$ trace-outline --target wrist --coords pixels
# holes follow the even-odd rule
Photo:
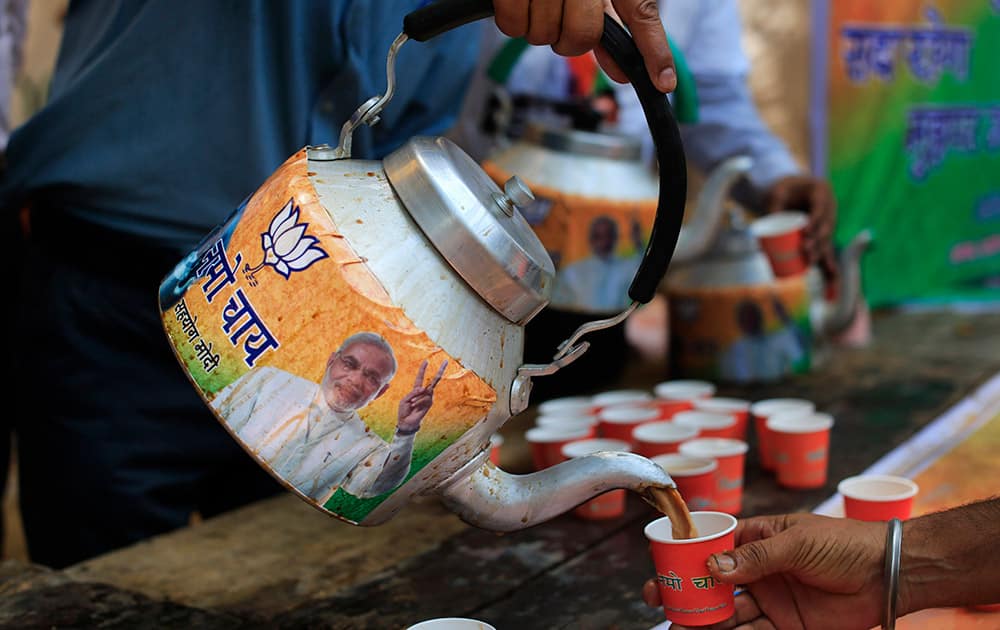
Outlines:
[[[419,430],[419,426],[415,427],[411,429],[405,429],[401,427],[397,426],[395,434],[402,437],[411,436],[415,435]]]

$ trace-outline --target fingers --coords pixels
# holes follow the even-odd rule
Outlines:
[[[560,39],[562,29],[563,7],[563,0],[531,0],[529,7],[529,18],[528,29],[525,38],[531,45],[553,45]]]
[[[672,52],[668,44],[663,24],[661,20],[658,6],[656,0],[613,0],[613,6],[622,22],[629,30],[638,48],[644,59],[647,71],[654,85],[662,92],[670,92],[676,88],[677,78]]]
[[[722,582],[733,584],[750,584],[772,574],[788,571],[794,568],[797,549],[794,536],[777,534],[778,535],[738,546],[733,550],[715,554],[709,558],[708,566],[713,575]]]
[[[437,372],[435,376],[432,380],[428,386],[428,389],[433,390],[437,385],[440,381],[448,364],[448,360],[445,360],[440,367]]]
[[[647,606],[655,608],[661,606],[662,602],[657,584],[654,579],[649,579],[644,584],[642,588],[642,597]]]
[[[604,8],[602,2],[570,0],[562,7],[562,29],[557,40],[552,45],[552,49],[558,54],[568,56],[576,56],[584,54],[598,46],[603,32],[604,18]]]
[[[422,362],[418,370],[415,381],[414,388],[416,389],[420,388],[421,390],[423,387],[423,382],[427,366],[428,366],[428,362],[425,358]]]
[[[505,34],[512,38],[523,37],[528,33],[530,10],[530,0],[495,0],[494,5],[495,21],[499,29]]]
[[[744,593],[737,596],[734,603],[734,614],[729,619],[706,626],[688,627],[676,624],[671,624],[671,630],[774,630],[775,626],[765,617],[753,597],[748,593]]]

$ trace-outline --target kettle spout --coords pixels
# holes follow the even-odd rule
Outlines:
[[[584,502],[609,490],[622,488],[643,494],[647,489],[676,487],[670,476],[659,466],[648,459],[632,453],[608,451],[572,459],[541,471],[524,475],[513,475],[500,470],[487,461],[470,473],[466,467],[454,476],[452,482],[441,491],[443,502],[465,522],[487,530],[505,532],[527,528],[561,515]]]
[[[851,326],[858,311],[858,306],[862,296],[861,277],[861,257],[871,244],[873,239],[871,231],[866,229],[857,234],[843,249],[838,257],[838,267],[840,271],[840,278],[838,294],[831,308],[825,310],[825,315],[819,325],[819,329],[823,335],[839,335],[845,331]]]
[[[749,171],[753,163],[752,159],[746,156],[736,156],[723,162],[712,171],[699,194],[692,217],[682,228],[672,260],[676,264],[687,263],[704,254],[714,241],[723,215],[725,200],[732,185],[741,176]]]

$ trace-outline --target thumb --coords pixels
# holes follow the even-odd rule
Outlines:
[[[725,583],[740,584],[747,584],[755,582],[769,575],[794,569],[794,548],[780,536],[770,538],[756,541],[740,546],[733,550],[715,554],[709,558],[708,566],[713,576]]]

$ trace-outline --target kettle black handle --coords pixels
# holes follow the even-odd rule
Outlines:
[[[630,299],[640,303],[647,303],[653,298],[673,256],[682,225],[687,192],[687,166],[679,129],[668,100],[652,83],[639,50],[628,32],[610,16],[606,15],[601,43],[628,78],[636,92],[645,115],[654,144],[659,168],[659,192],[658,205],[650,240],[628,292]],[[411,13],[404,18],[403,29],[407,36],[417,41],[425,41],[443,32],[492,15],[494,11],[492,0],[439,0]]]

